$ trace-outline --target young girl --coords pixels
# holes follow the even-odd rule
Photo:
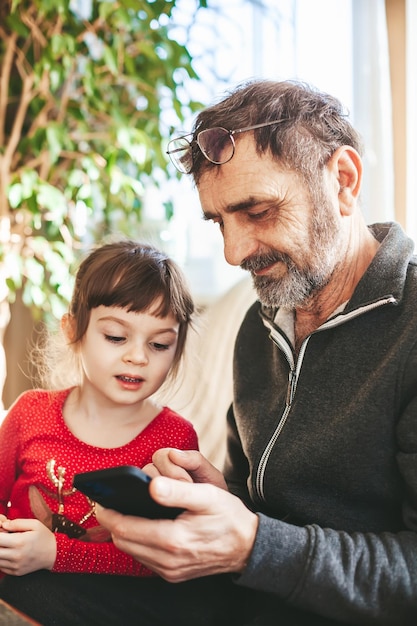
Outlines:
[[[16,577],[40,570],[56,572],[148,576],[153,574],[132,558],[116,548],[107,533],[96,521],[93,502],[72,487],[74,473],[121,465],[143,466],[150,463],[155,450],[165,447],[198,449],[197,435],[191,424],[167,407],[162,408],[151,398],[167,378],[177,374],[193,312],[193,302],[181,272],[174,262],[151,246],[122,240],[95,249],[80,265],[68,314],[64,316],[61,327],[66,339],[66,359],[59,364],[67,381],[75,364],[79,375],[75,385],[54,391],[34,390],[23,393],[10,409],[0,429],[0,555],[0,572]],[[55,379],[59,369],[56,363],[51,371]]]

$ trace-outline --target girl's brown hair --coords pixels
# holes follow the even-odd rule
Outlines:
[[[174,358],[168,379],[175,379],[179,373],[188,332],[193,326],[194,303],[183,274],[178,265],[164,253],[151,245],[128,240],[122,240],[104,244],[94,250],[82,261],[76,274],[74,290],[69,309],[68,325],[64,323],[65,332],[44,328],[31,351],[31,376],[33,384],[48,389],[62,388],[81,384],[83,374],[77,347],[86,333],[90,319],[91,310],[101,305],[121,307],[133,312],[150,312],[160,318],[172,313],[179,324],[178,339]]]

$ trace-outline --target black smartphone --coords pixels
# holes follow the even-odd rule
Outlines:
[[[106,507],[128,515],[132,515],[154,519],[160,519],[164,518],[175,519],[184,509],[163,506],[153,500],[149,492],[151,477],[136,466],[125,465],[82,473],[75,474],[73,481],[73,486],[93,500]]]

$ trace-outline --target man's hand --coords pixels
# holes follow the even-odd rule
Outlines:
[[[221,472],[210,463],[200,452],[192,450],[185,451],[172,448],[162,448],[155,452],[152,459],[152,463],[145,466],[143,470],[153,477],[161,475],[188,482],[205,483],[210,483],[223,489],[227,489],[227,485]]]
[[[96,513],[98,521],[110,531],[115,545],[120,549],[126,552],[170,582],[178,582],[206,575],[229,572],[241,572],[246,565],[254,543],[258,524],[258,517],[244,506],[242,502],[223,488],[210,484],[192,483],[157,475],[150,483],[151,496],[162,505],[181,507],[187,510],[174,520],[150,520],[138,517],[126,516],[116,512],[98,507]],[[188,468],[189,473],[195,477],[204,475],[210,464],[202,466],[200,458],[197,469]]]
[[[0,570],[6,574],[20,576],[41,569],[52,569],[56,558],[56,542],[54,534],[39,520],[31,519],[2,520],[2,529],[7,532],[0,532]]]

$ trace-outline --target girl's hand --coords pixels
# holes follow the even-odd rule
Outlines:
[[[7,521],[7,517],[3,514],[0,514],[0,532],[8,532],[2,528],[2,522]]]
[[[33,572],[40,569],[52,569],[56,559],[56,540],[54,535],[41,521],[34,519],[17,519],[2,521],[2,529],[7,532],[0,532],[0,570],[9,575],[19,576]]]

